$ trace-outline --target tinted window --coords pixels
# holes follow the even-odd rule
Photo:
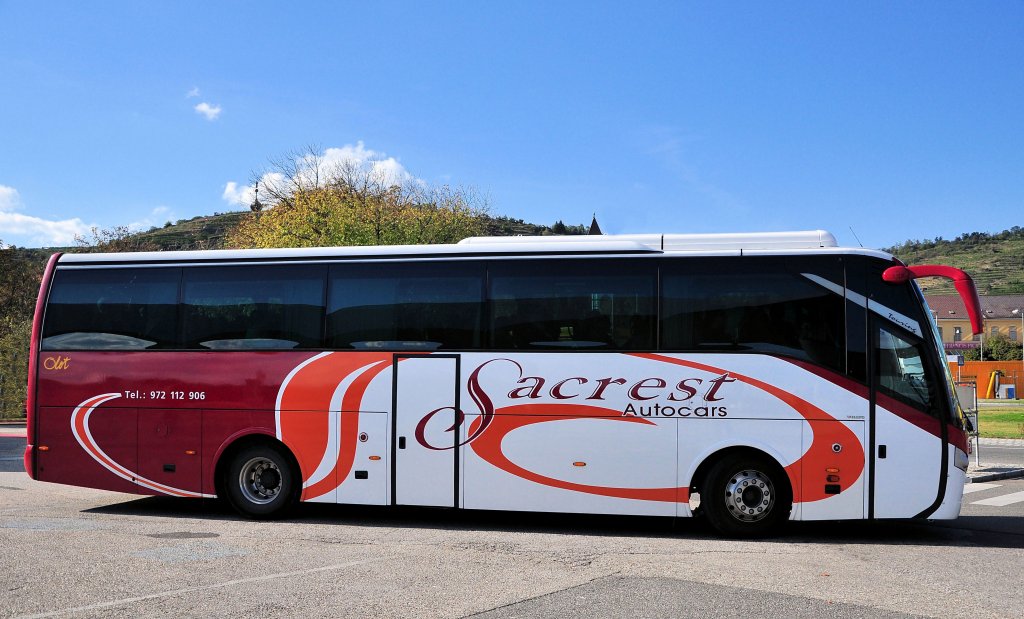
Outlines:
[[[896,263],[858,256],[847,256],[849,287],[853,290],[884,306],[918,322],[923,329],[928,329],[929,318],[924,309],[923,299],[918,296],[917,286],[911,282],[896,284],[886,282],[881,278],[884,271]]]
[[[483,290],[483,268],[478,264],[436,262],[432,263],[390,263],[344,264],[331,266],[328,308],[328,346],[336,349],[403,350],[476,349],[480,347],[480,330]]]
[[[494,347],[498,349],[525,349],[652,350],[654,346],[656,269],[652,261],[628,263],[592,260],[564,261],[520,261],[494,264],[489,271],[490,328]]]
[[[756,352],[791,356],[841,371],[845,369],[845,326],[843,297],[799,272],[790,272],[780,264],[746,258],[733,261],[683,261],[667,264],[662,277],[662,348],[668,350],[718,352]]]
[[[177,300],[180,269],[60,269],[55,274],[46,311],[42,345],[44,350],[135,350],[173,347],[175,343]]]
[[[863,306],[848,300],[846,304],[847,336],[847,375],[852,378],[862,383],[867,383],[868,342],[869,332],[867,328],[867,311]]]
[[[316,348],[320,346],[323,320],[324,268],[316,265],[276,266],[197,267],[185,269],[183,288],[183,334],[186,347],[222,350]]]
[[[935,395],[933,381],[929,380],[925,368],[925,360],[922,343],[909,336],[881,327],[879,331],[877,370],[880,391],[890,396],[924,412],[935,413]]]

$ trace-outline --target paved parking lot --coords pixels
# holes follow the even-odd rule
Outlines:
[[[0,617],[78,616],[401,617],[698,616],[890,617],[910,614],[930,616],[1019,617],[1024,601],[1019,582],[1024,569],[1024,503],[999,506],[971,504],[985,497],[1024,491],[1024,481],[1009,480],[967,496],[963,519],[945,524],[828,523],[791,525],[783,537],[745,543],[719,539],[698,522],[661,519],[501,514],[436,510],[303,505],[290,521],[263,523],[241,520],[216,502],[136,496],[34,482],[21,472],[0,472]]]

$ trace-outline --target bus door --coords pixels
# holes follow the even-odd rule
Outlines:
[[[403,505],[457,507],[458,452],[457,445],[459,437],[456,414],[458,409],[459,357],[452,355],[396,355],[394,362],[394,417],[392,441],[393,465],[392,504]]]
[[[938,498],[944,472],[944,449],[938,402],[940,385],[930,362],[929,355],[934,356],[923,339],[875,316],[871,321],[873,354],[872,379],[874,391],[872,416],[873,438],[872,495],[873,517],[878,518],[904,518],[918,516],[930,509]]]

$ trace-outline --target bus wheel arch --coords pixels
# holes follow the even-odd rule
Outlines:
[[[238,437],[223,449],[216,462],[214,474],[217,496],[225,500],[237,511],[244,516],[255,519],[271,519],[281,517],[300,500],[302,488],[301,474],[297,459],[288,447],[275,437],[258,432]]]
[[[690,492],[700,494],[700,503],[693,515],[704,517],[720,534],[730,537],[757,537],[773,532],[789,519],[793,504],[793,489],[791,481],[784,468],[776,458],[762,450],[747,446],[734,446],[722,449],[706,457],[696,469],[691,479]]]

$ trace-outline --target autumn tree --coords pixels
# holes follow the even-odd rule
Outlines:
[[[431,187],[412,178],[398,178],[374,167],[354,162],[328,165],[315,148],[274,163],[274,170],[261,175],[258,186],[259,207],[254,209],[227,238],[228,247],[249,248],[453,243],[468,236],[483,234],[486,205],[476,194],[465,189],[447,186]]]

